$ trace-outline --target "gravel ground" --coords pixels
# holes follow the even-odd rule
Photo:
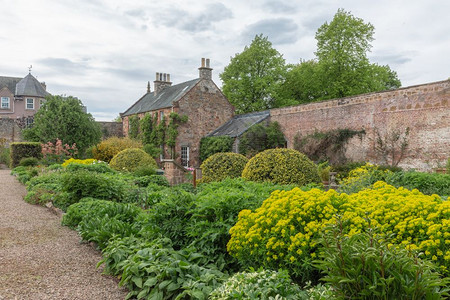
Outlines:
[[[113,277],[102,275],[102,268],[97,269],[96,264],[101,258],[101,253],[88,244],[81,244],[78,234],[74,231],[60,225],[60,218],[46,208],[26,203],[23,198],[27,190],[10,174],[10,170],[0,170],[0,300],[13,299],[83,299],[124,299],[128,291],[118,287],[118,280]]]

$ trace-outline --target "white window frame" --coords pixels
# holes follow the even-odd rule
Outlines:
[[[181,162],[184,167],[189,167],[189,146],[181,146]]]
[[[24,107],[28,110],[34,110],[35,108],[35,99],[33,98],[26,98],[25,102],[25,106],[27,107]],[[29,108],[28,105],[28,103],[29,105],[28,100],[32,100],[32,108]]]
[[[10,97],[1,97],[1,108],[4,109],[9,109],[10,107]],[[7,102],[4,102],[5,101]],[[4,105],[5,104],[7,105]]]
[[[29,117],[27,118],[26,119],[26,128],[30,128],[34,122],[34,119],[30,117]]]
[[[160,120],[161,122],[164,118],[164,111],[160,111]]]

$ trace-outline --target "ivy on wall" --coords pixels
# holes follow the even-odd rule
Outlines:
[[[297,134],[294,138],[294,148],[308,156],[311,160],[319,162],[322,161],[328,161],[333,164],[343,164],[347,161],[345,154],[346,146],[349,140],[355,136],[358,136],[361,140],[366,130],[336,129],[335,129],[333,130],[322,132],[317,131],[311,134],[304,136]]]
[[[204,162],[207,158],[216,153],[227,152],[231,152],[233,143],[233,138],[232,138],[228,136],[219,136],[215,137],[203,137],[200,142],[200,160]]]
[[[178,114],[173,112],[168,117],[169,121],[167,123],[165,118],[158,122],[156,114],[146,114],[140,121],[136,115],[129,118],[130,125],[129,136],[132,138],[140,138],[144,145],[144,149],[150,149],[150,155],[155,156],[159,152],[155,150],[165,145],[169,147],[169,153],[171,158],[175,158],[176,154],[175,150],[176,140],[178,136],[178,128],[180,124],[187,122],[188,118],[187,116],[181,116]],[[137,127],[137,133],[133,130]]]

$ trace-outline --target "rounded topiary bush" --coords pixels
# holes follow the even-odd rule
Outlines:
[[[242,175],[242,177],[248,180],[260,182],[268,181],[281,184],[295,184],[302,186],[311,183],[321,183],[317,166],[303,154],[293,149],[278,148],[276,149],[269,149],[259,153],[249,160],[244,169]]]
[[[217,153],[211,156],[204,161],[201,166],[202,172],[202,182],[220,181],[228,177],[231,178],[236,178],[240,177],[244,168],[248,161],[246,157],[240,154],[229,152],[224,153]]]
[[[157,166],[156,162],[151,156],[141,149],[135,148],[130,148],[121,151],[112,158],[110,162],[110,167],[118,171],[125,171],[132,172],[137,169],[141,167],[152,167],[156,168]]]
[[[110,162],[113,157],[121,151],[125,149],[132,148],[142,148],[142,143],[138,141],[127,138],[112,137],[105,140],[100,143],[92,149],[92,153],[94,158],[101,161]]]

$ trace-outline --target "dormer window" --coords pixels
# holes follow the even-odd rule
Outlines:
[[[4,109],[9,109],[10,107],[10,98],[8,97],[1,97],[1,108]]]
[[[26,109],[34,109],[34,98],[26,98]]]

